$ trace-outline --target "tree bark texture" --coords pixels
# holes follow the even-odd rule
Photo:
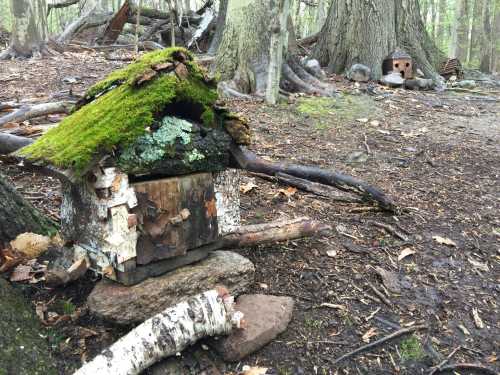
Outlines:
[[[174,355],[203,337],[229,334],[235,326],[239,326],[242,314],[233,311],[233,300],[224,290],[218,291],[212,290],[193,297],[187,301],[167,309],[142,323],[76,372],[74,375],[129,375],[138,374],[159,360]]]
[[[397,47],[404,49],[412,56],[417,66],[421,68],[427,76],[435,77],[438,64],[442,57],[439,51],[430,38],[425,29],[421,18],[418,0],[379,0],[368,2],[361,0],[340,0],[332,3],[324,26],[313,54],[323,66],[328,66],[329,72],[342,73],[356,63],[361,63],[371,68],[373,79],[380,79],[382,72],[382,60]]]
[[[40,213],[19,194],[14,187],[7,182],[5,178],[0,173],[0,244],[5,243],[15,238],[19,233],[30,232],[46,235],[55,232],[56,228],[55,224]]]
[[[33,56],[38,57],[46,53],[46,44],[48,40],[47,7],[46,0],[11,0],[10,2],[13,21],[11,39],[9,49],[0,55],[0,59],[23,57],[28,58]]]
[[[467,7],[466,0],[457,0],[456,3],[454,13],[454,20],[452,24],[449,51],[449,57],[454,58],[462,59],[464,57],[463,48],[465,44],[466,36],[466,31]]]
[[[208,50],[208,54],[212,55],[216,54],[220,45],[222,38],[226,22],[227,13],[229,0],[219,0],[219,7],[216,24],[215,33],[211,42]]]

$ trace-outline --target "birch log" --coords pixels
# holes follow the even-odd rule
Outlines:
[[[140,373],[156,362],[163,358],[174,355],[203,337],[229,334],[235,326],[239,328],[243,314],[233,311],[234,300],[223,287],[197,295],[187,301],[167,309],[142,323],[95,358],[75,372],[74,375],[131,375]]]

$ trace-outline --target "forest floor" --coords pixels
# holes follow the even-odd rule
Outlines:
[[[292,296],[296,303],[292,321],[285,333],[240,364],[271,366],[283,374],[423,374],[452,354],[447,363],[474,363],[500,370],[500,306],[500,183],[500,93],[491,89],[486,97],[475,93],[445,93],[390,90],[377,86],[378,94],[368,95],[363,84],[359,87],[338,77],[331,77],[343,95],[339,98],[296,97],[278,106],[268,106],[259,101],[231,101],[230,106],[248,118],[255,133],[254,151],[265,158],[291,161],[334,169],[360,178],[382,189],[401,206],[402,214],[395,216],[366,203],[345,203],[323,198],[244,174],[242,182],[242,215],[247,224],[282,218],[308,216],[333,226],[332,234],[326,237],[300,240],[264,247],[236,250],[256,264],[256,277],[252,292]],[[24,287],[34,304],[49,304],[59,314],[73,316],[49,328],[49,336],[62,373],[68,373],[127,331],[96,319],[86,312],[85,301],[95,282],[90,276],[68,287],[50,290],[38,283]],[[71,86],[74,93],[81,93],[91,84],[121,64],[89,52],[64,55],[41,61],[8,62],[0,64],[0,101],[31,98],[36,101],[47,101]],[[0,168],[36,206],[54,218],[58,218],[59,190],[56,180],[24,172],[15,164],[3,161]],[[425,329],[384,343],[332,366],[334,359],[360,346],[384,337],[397,329],[424,324]],[[390,224],[401,236],[382,230],[376,223]],[[30,134],[34,124],[20,125],[18,134]],[[41,120],[45,124],[61,120],[57,115]],[[237,369],[228,365],[227,371]]]

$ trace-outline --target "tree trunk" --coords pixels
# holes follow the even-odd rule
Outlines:
[[[226,21],[229,0],[220,0],[219,4],[219,8],[216,25],[215,32],[209,48],[207,53],[214,56],[217,52],[221,42]]]
[[[455,8],[454,13],[454,22],[452,22],[452,26],[450,39],[449,52],[449,57],[454,58],[459,58],[459,43],[461,40],[461,26],[463,16],[464,18],[465,8],[465,0],[456,0]]]
[[[438,6],[438,12],[436,32],[435,37],[436,35],[436,41],[439,47],[443,48],[445,37],[445,25],[447,5],[447,0],[437,0],[439,1]]]
[[[264,0],[229,0],[227,17],[222,39],[215,61],[215,69],[220,75],[222,79],[231,81],[229,87],[238,91],[246,93],[255,93],[260,96],[264,96],[267,88],[270,62],[271,40],[272,10],[270,1]],[[297,64],[290,48],[294,38],[290,37],[287,56],[283,56],[284,63],[281,68],[283,74],[280,85],[288,91],[303,91],[325,95],[331,95],[333,91],[320,84],[317,78],[313,77]],[[293,32],[293,25],[289,18],[287,25],[287,29],[291,36]]]
[[[0,175],[0,245],[14,239],[18,234],[26,232],[32,232],[45,235],[55,232],[56,228],[55,224],[40,213],[30,204],[24,200],[20,194],[8,183],[2,175]]]
[[[482,30],[481,35],[482,36],[480,46],[480,66],[479,68],[482,72],[489,73],[491,72],[491,59],[493,51],[492,32],[492,19],[491,15],[494,14],[491,10],[491,0],[484,0],[483,5],[481,19]]]
[[[28,58],[34,56],[39,57],[47,52],[46,45],[48,38],[47,9],[46,0],[10,0],[13,23],[12,26],[12,32],[10,46],[4,53],[0,54],[0,60],[10,58],[23,57]]]
[[[327,1],[325,0],[319,0],[318,3],[315,20],[315,23],[313,31],[316,33],[316,32],[320,31],[323,26],[326,19],[326,13]]]
[[[382,72],[382,60],[397,47],[404,49],[412,56],[417,67],[421,68],[425,74],[437,80],[436,67],[443,56],[432,41],[426,31],[421,18],[418,0],[381,0],[370,2],[362,0],[340,0],[332,3],[325,23],[314,51],[315,57],[332,72],[341,73],[348,69],[355,63],[361,63],[371,68],[373,79],[380,79]]]

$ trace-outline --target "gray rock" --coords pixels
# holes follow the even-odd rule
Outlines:
[[[88,305],[91,312],[110,321],[120,324],[129,324],[141,322],[162,311],[166,308],[174,305],[204,291],[212,289],[218,285],[222,285],[229,289],[231,294],[237,296],[245,292],[254,281],[255,268],[251,261],[237,253],[226,251],[216,251],[206,259],[197,263],[183,267],[158,277],[148,279],[133,286],[125,286],[109,280],[104,279],[99,282],[88,297]]]
[[[322,69],[320,64],[318,60],[314,59],[307,59],[303,64],[304,68],[311,74],[318,78],[322,79],[326,78],[326,75]]]
[[[430,90],[434,88],[435,87],[435,83],[432,79],[428,79],[416,77],[417,78],[411,79],[406,79],[404,82],[404,86],[406,89],[417,90]]]
[[[416,72],[416,76],[421,78],[425,78],[425,74],[423,72],[420,68],[417,68],[415,74]]]
[[[238,361],[261,348],[275,338],[286,329],[291,319],[294,305],[293,299],[289,297],[282,297],[266,295],[243,295],[237,301],[235,310],[243,312],[246,325],[244,329],[234,331],[231,335],[217,339],[210,340],[210,345],[222,356],[225,361],[232,362]]]
[[[360,164],[365,162],[369,159],[369,155],[366,152],[362,151],[354,151],[347,156],[346,162],[350,164]]]
[[[476,81],[472,80],[464,80],[456,82],[454,86],[460,88],[474,89],[477,85],[476,86]]]
[[[362,64],[353,64],[346,74],[346,76],[349,80],[359,82],[365,82],[369,81],[371,74],[371,69],[368,67]]]
[[[382,84],[391,87],[399,87],[403,85],[404,83],[404,79],[401,75],[400,73],[394,73],[394,72],[383,76],[380,81]]]
[[[41,375],[46,375],[57,374],[50,353],[47,341],[41,337],[46,335],[31,307],[17,291],[6,281],[0,277],[0,370],[0,374]]]

